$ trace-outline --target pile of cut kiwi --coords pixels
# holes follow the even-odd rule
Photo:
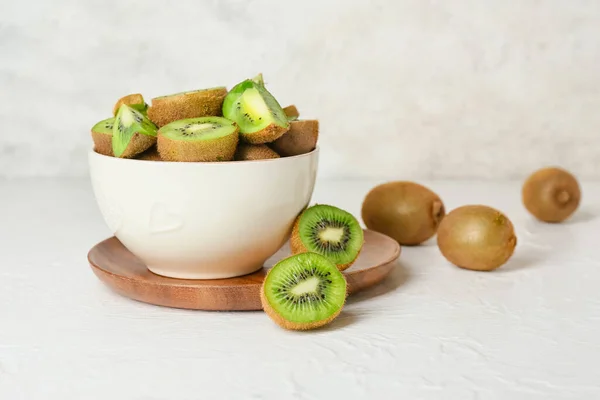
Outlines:
[[[246,79],[229,90],[225,87],[216,87],[179,93],[152,98],[149,106],[141,94],[130,94],[119,99],[113,107],[113,117],[98,122],[90,129],[95,152],[108,156],[149,161],[194,162],[249,161],[295,156],[311,152],[316,148],[320,123],[315,119],[301,120],[295,104],[283,108],[267,89],[261,73],[251,79]]]

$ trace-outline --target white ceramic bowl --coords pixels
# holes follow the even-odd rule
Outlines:
[[[91,182],[101,212],[107,225],[124,246],[144,262],[153,273],[169,277],[189,279],[214,279],[241,276],[258,270],[288,239],[294,219],[309,203],[313,192],[318,166],[318,148],[310,153],[298,156],[267,160],[236,162],[190,163],[147,161],[107,157],[91,151],[89,155]]]

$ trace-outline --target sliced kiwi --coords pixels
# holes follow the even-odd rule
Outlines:
[[[131,158],[145,151],[156,143],[157,128],[145,115],[123,103],[120,107],[114,122],[112,140],[112,149],[115,157],[124,158]]]
[[[242,143],[240,143],[237,148],[236,153],[234,159],[238,161],[254,160],[271,159],[280,158],[279,154],[278,154],[266,145],[253,145]]]
[[[445,214],[444,204],[439,196],[426,187],[416,183],[407,181],[395,181],[382,184],[375,187],[366,195],[362,205],[362,218],[365,224],[369,229],[380,232],[391,237],[403,245],[417,245],[427,240],[436,233],[438,226]]]
[[[112,143],[112,137],[113,129],[115,118],[113,117],[101,121],[94,125],[91,130],[91,133],[94,144],[94,151],[100,154],[109,156],[113,156]]]
[[[264,86],[264,80],[263,75],[264,74],[260,73],[256,75],[252,80],[256,83],[262,86]]]
[[[153,146],[141,154],[140,154],[135,157],[136,159],[148,161],[162,161],[162,157],[161,159],[159,152],[158,154],[157,146]]]
[[[503,213],[490,207],[481,205],[467,205],[455,209],[445,216],[439,226],[437,240],[439,249],[445,258],[452,263],[462,268],[480,271],[489,271],[497,268],[504,264],[512,255],[517,244],[517,240],[512,223]]]
[[[240,135],[243,140],[252,144],[261,144],[274,141],[288,131],[289,127],[289,122],[283,110],[275,98],[267,90],[263,85],[259,84],[252,80],[245,80],[234,87],[228,94],[223,103],[223,116],[237,123],[240,130]]]
[[[295,105],[290,105],[288,106],[283,108],[283,110],[286,115],[287,116],[289,121],[297,120],[299,117],[299,112]]]
[[[203,117],[180,120],[161,127],[158,132],[158,150],[162,159],[166,161],[197,162],[228,161],[233,159],[238,142],[238,128],[234,122],[222,117]]]
[[[157,97],[152,99],[152,104],[148,111],[148,117],[159,127],[164,126],[174,121],[185,119],[210,116],[220,116],[223,100],[227,94],[227,90],[224,86],[200,90],[183,92],[170,95]]]
[[[313,151],[315,148],[318,140],[319,130],[319,124],[318,120],[299,120],[290,122],[290,130],[269,145],[279,154],[284,157],[293,156],[307,153]]]
[[[148,107],[142,95],[138,93],[135,94],[130,94],[119,99],[116,103],[113,108],[113,115],[117,116],[116,115],[121,105],[124,104],[128,105],[134,109],[143,113],[145,115]]]
[[[261,300],[263,308],[269,317],[281,327],[291,330],[310,330],[326,325],[335,319],[340,313],[345,303],[347,292],[347,283],[342,273],[337,269],[335,264],[321,255],[313,253],[304,253],[289,257],[279,262],[269,270],[264,280],[261,290]]]
[[[325,256],[335,263],[340,270],[345,270],[353,264],[361,251],[364,241],[364,233],[359,223],[353,215],[336,207],[328,205],[316,205],[306,209],[296,220],[292,232],[290,243],[293,254],[308,252],[314,252]]]
[[[561,222],[570,217],[578,209],[581,198],[581,191],[580,186],[576,178],[570,173],[562,168],[554,167],[547,167],[534,172],[525,182],[522,188],[522,200],[525,207],[533,216],[542,221],[553,223]]]

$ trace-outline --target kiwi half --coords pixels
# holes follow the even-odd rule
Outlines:
[[[115,118],[113,117],[101,121],[94,125],[91,130],[92,139],[94,143],[94,151],[100,154],[109,156],[113,156],[112,143],[112,137],[113,129]]]
[[[145,114],[148,107],[142,95],[138,93],[135,94],[130,94],[119,99],[116,103],[113,108],[113,115],[117,116],[116,115],[121,105],[124,104],[128,105],[133,108]]]
[[[151,100],[152,104],[148,111],[148,117],[159,127],[164,126],[174,121],[185,119],[209,116],[220,116],[222,104],[228,90],[224,86],[200,90],[183,92],[165,96],[156,97]]]
[[[290,105],[288,106],[283,108],[284,113],[285,113],[288,118],[288,120],[292,121],[298,119],[299,117],[299,112],[295,105]]]
[[[266,145],[253,145],[242,143],[240,143],[237,148],[236,153],[234,159],[238,161],[254,160],[271,159],[280,158],[279,154],[278,154]]]
[[[481,205],[466,205],[453,210],[443,219],[439,227],[437,240],[439,249],[445,258],[452,263],[462,268],[480,271],[489,271],[497,268],[504,264],[512,255],[517,244],[517,240],[512,223],[504,214],[493,208]]]
[[[112,149],[115,157],[124,158],[131,158],[145,151],[156,143],[157,128],[145,115],[123,103],[120,107],[114,122],[112,140]]]
[[[342,273],[337,269],[335,264],[321,255],[313,253],[305,253],[289,257],[279,262],[269,270],[264,280],[261,290],[261,302],[264,310],[269,317],[281,327],[291,330],[310,330],[326,325],[336,318],[340,313],[345,303],[347,292],[347,283]]]
[[[318,140],[319,130],[319,124],[318,120],[299,120],[290,122],[290,130],[269,145],[279,154],[284,157],[293,156],[307,153],[313,151],[315,148]]]
[[[370,229],[388,235],[403,245],[417,245],[432,237],[436,232],[439,224],[445,215],[444,205],[439,196],[426,187],[416,183],[407,181],[395,181],[375,186],[366,196],[362,205],[362,218],[365,224]]]
[[[196,162],[229,161],[233,159],[238,142],[238,128],[233,122],[221,117],[202,117],[181,120],[173,122],[159,129],[157,146],[161,158],[166,161]]]
[[[297,254],[307,252],[313,252],[323,255],[335,263],[339,270],[343,271],[352,265],[361,251],[364,241],[364,233],[357,219],[349,213],[336,207],[328,205],[316,205],[306,209],[296,220],[292,232],[290,242],[292,253]]]
[[[581,191],[580,186],[576,178],[570,173],[562,168],[554,167],[547,167],[534,172],[525,182],[522,188],[522,201],[527,210],[535,217],[539,220],[552,223],[562,222],[573,214],[579,206],[581,198]]]
[[[275,98],[267,90],[263,85],[249,79],[242,82],[235,86],[227,95],[223,103],[223,116],[237,123],[239,127],[241,139],[250,144],[261,144],[274,141],[288,131],[289,127],[289,122],[283,110]]]

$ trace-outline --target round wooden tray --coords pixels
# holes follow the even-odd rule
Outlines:
[[[188,280],[163,277],[150,272],[142,262],[125,248],[117,238],[111,237],[93,247],[88,254],[88,259],[92,269],[98,278],[116,292],[131,299],[162,306],[190,309],[227,311],[242,310],[261,310],[260,288],[267,269],[271,267],[277,262],[291,254],[287,244],[267,261],[264,268],[252,274],[236,278],[212,280]],[[365,243],[357,261],[348,269],[343,272],[347,279],[349,294],[368,288],[383,280],[392,270],[400,253],[400,246],[392,239],[385,235],[373,231],[365,230]]]

